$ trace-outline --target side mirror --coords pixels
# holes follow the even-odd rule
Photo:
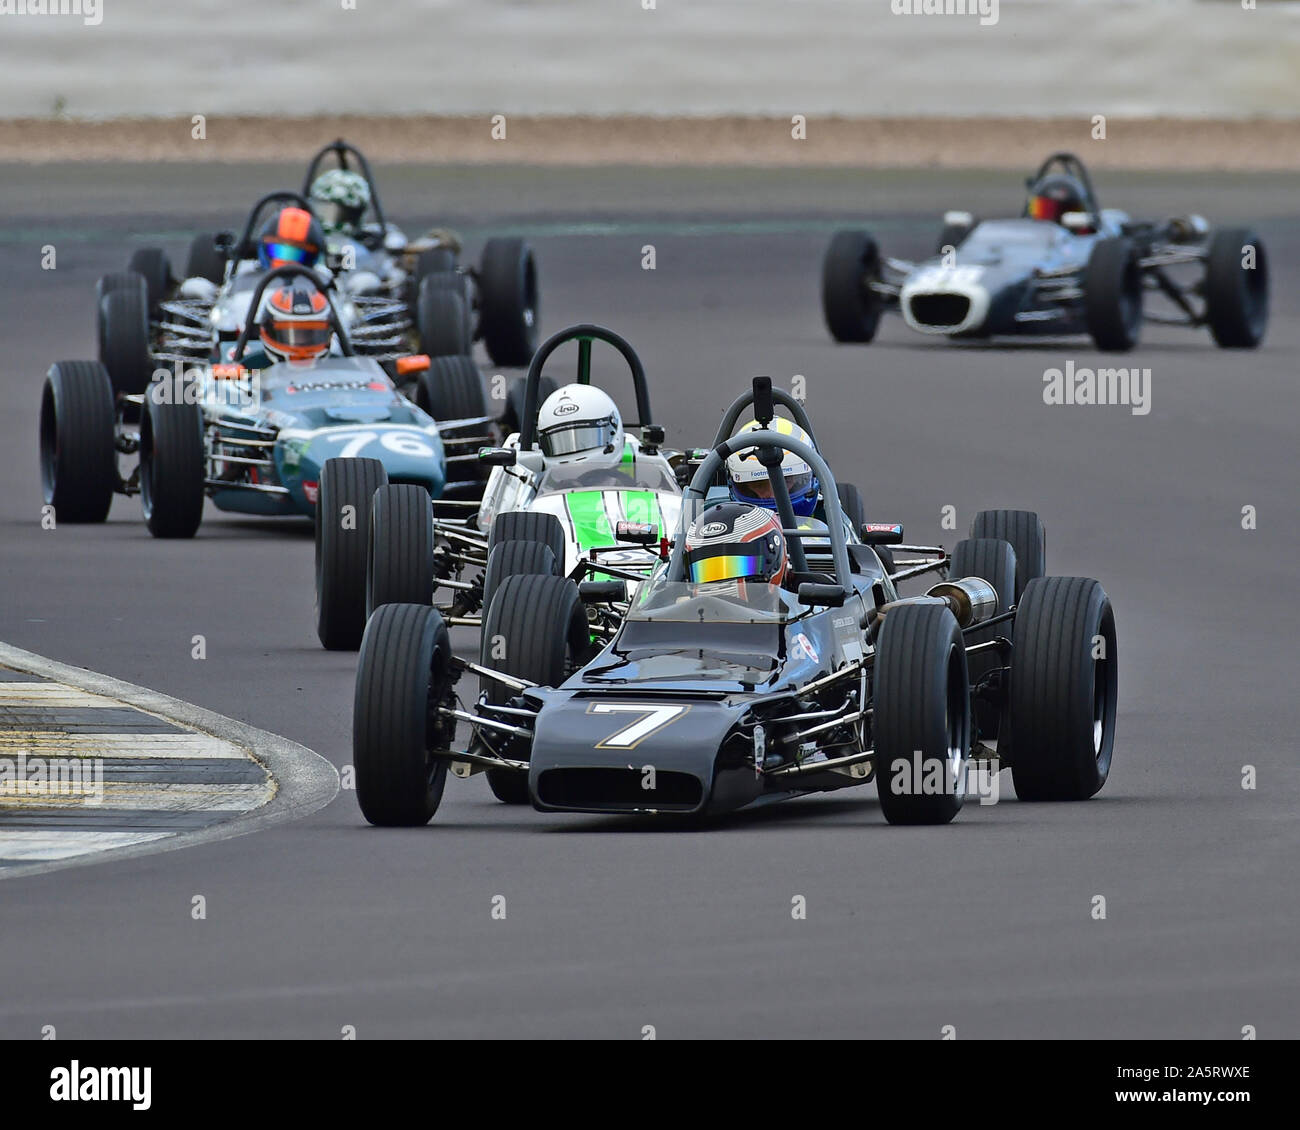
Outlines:
[[[214,248],[229,257],[235,245],[237,236],[232,231],[222,231],[215,235],[213,241]]]
[[[848,596],[847,591],[837,585],[833,585],[807,582],[799,585],[797,592],[797,597],[802,604],[812,606],[838,608],[843,606]]]
[[[658,527],[653,523],[636,523],[625,521],[617,521],[615,529],[615,537],[618,542],[629,542],[634,544],[651,545],[657,544],[659,540]]]
[[[864,523],[859,530],[862,543],[870,546],[883,545],[896,545],[902,542],[905,530],[901,524],[879,523]]]
[[[515,465],[518,452],[512,448],[495,448],[485,447],[479,449],[478,456],[480,463],[485,465],[506,467]]]
[[[619,603],[627,601],[627,589],[626,582],[622,580],[596,582],[592,581],[580,582],[578,587],[580,599],[584,604],[599,603]]]
[[[642,442],[652,447],[657,447],[665,442],[665,429],[660,425],[647,425],[642,428]]]
[[[432,364],[429,355],[417,354],[399,357],[395,360],[395,370],[398,376],[406,376],[417,373],[427,371]]]

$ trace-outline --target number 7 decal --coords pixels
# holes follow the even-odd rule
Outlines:
[[[669,725],[690,710],[690,706],[624,702],[620,703],[593,703],[588,706],[587,713],[604,715],[633,714],[641,715],[638,720],[618,730],[596,744],[597,749],[633,749],[648,737]]]

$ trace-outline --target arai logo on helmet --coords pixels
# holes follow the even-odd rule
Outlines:
[[[556,405],[553,411],[556,416],[566,416],[575,413],[579,411],[579,405],[570,400],[566,399]]]
[[[699,534],[703,537],[713,537],[727,532],[729,528],[728,524],[724,522],[716,521],[705,524],[701,529]]]

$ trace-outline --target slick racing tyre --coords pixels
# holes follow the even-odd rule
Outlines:
[[[1205,287],[1206,315],[1212,335],[1217,345],[1223,348],[1257,348],[1263,340],[1268,326],[1270,291],[1268,260],[1263,243],[1255,232],[1245,229],[1221,229],[1213,232],[1207,249]],[[1246,265],[1253,253],[1253,265]]]
[[[215,237],[213,233],[201,233],[194,236],[191,242],[187,256],[185,274],[186,278],[202,278],[219,286],[223,284],[225,276],[226,260],[225,255],[215,247]]]
[[[315,517],[316,628],[321,644],[329,650],[353,650],[359,646],[365,626],[370,513],[373,497],[378,488],[388,485],[387,473],[381,461],[363,458],[328,458],[321,470]]]
[[[139,457],[139,477],[142,506],[147,527],[152,535],[159,538],[192,538],[201,524],[205,497],[206,463],[202,406],[185,395],[192,382],[161,383],[151,388],[145,398],[141,418]],[[164,397],[173,390],[181,393],[176,398]]]
[[[480,664],[549,687],[558,686],[585,661],[590,646],[586,614],[575,583],[568,578],[543,575],[519,575],[504,577],[482,619]],[[487,770],[488,781],[494,795],[506,804],[526,804],[529,800],[527,776],[516,770]],[[524,739],[483,735],[499,754],[514,760],[528,760],[529,749]],[[481,676],[480,689],[489,704],[503,705],[516,693],[496,680]]]
[[[540,512],[514,511],[495,515],[489,534],[489,551],[506,542],[514,540],[539,542],[549,548],[561,571],[565,562],[566,539],[559,519],[553,515]]]
[[[1085,319],[1088,331],[1098,349],[1109,352],[1123,352],[1131,350],[1138,343],[1143,315],[1143,278],[1132,243],[1125,237],[1102,239],[1095,244],[1082,275]]]
[[[484,574],[483,587],[483,607],[487,609],[501,583],[507,576],[539,574],[553,576],[560,576],[560,566],[552,549],[541,541],[519,540],[507,540],[499,543],[490,550]]]
[[[483,418],[489,415],[482,377],[471,356],[461,355],[432,357],[430,368],[420,375],[416,395],[418,405],[439,424],[449,420]],[[476,424],[469,427],[476,434],[481,433],[486,425]],[[455,439],[455,428],[446,437]]]
[[[880,255],[874,239],[864,231],[842,231],[835,234],[824,256],[822,272],[821,297],[825,323],[836,342],[869,342],[874,338],[882,312],[881,300],[868,285],[878,274]]]
[[[174,282],[170,261],[165,252],[157,248],[139,248],[132,253],[127,263],[127,271],[139,273],[145,279],[147,290],[148,309],[151,315],[157,308],[159,303],[165,299]]]
[[[355,688],[353,724],[353,761],[358,802],[365,820],[377,826],[423,826],[438,810],[445,787],[449,759],[435,754],[449,749],[454,736],[454,722],[440,717],[438,707],[450,703],[452,691],[451,649],[447,627],[438,611],[425,605],[391,604],[381,606],[367,624],[360,648]]]
[[[101,280],[98,313],[99,358],[110,378],[114,393],[121,395],[137,395],[146,391],[153,373],[148,308],[145,280],[138,274],[131,273],[119,276],[107,276]]]
[[[377,488],[372,499],[366,571],[366,614],[368,619],[381,606],[387,604],[432,604],[434,588],[434,519],[432,502],[425,487],[409,484],[390,484]]]
[[[433,358],[443,356],[469,354],[471,347],[465,298],[458,289],[441,286],[435,277],[427,276],[419,284],[416,306],[416,326],[422,352]]]
[[[106,520],[117,483],[114,398],[110,380],[102,365],[95,362],[62,361],[50,367],[42,392],[39,429],[42,485],[45,504],[53,507],[55,523],[98,523]]]
[[[1011,774],[1018,798],[1027,801],[1087,800],[1104,786],[1111,765],[1117,704],[1117,687],[1114,616],[1109,599],[1097,580],[1071,577],[1047,577],[1030,581],[1020,601],[1014,624],[1009,713]]]
[[[503,438],[521,431],[525,416],[526,398],[526,377],[516,377],[510,383],[506,392],[505,407],[501,417],[501,425]],[[538,382],[537,405],[538,409],[557,388],[555,380],[547,375],[542,375]]]
[[[524,240],[517,238],[491,238],[483,249],[479,273],[480,309],[480,332],[490,357],[495,365],[519,367],[528,365],[536,348],[539,319],[539,290],[536,264],[532,250]]]
[[[1045,530],[1036,512],[1015,510],[985,510],[977,513],[970,527],[969,538],[974,539],[992,538],[1005,540],[1010,543],[1014,551],[1016,566],[1015,590],[1010,603],[1017,603],[1029,581],[1046,574]]]
[[[875,662],[873,724],[877,788],[882,811],[890,824],[946,824],[956,816],[964,800],[965,766],[970,747],[972,726],[967,669],[960,628],[948,608],[937,605],[902,605],[887,613],[879,636]]]

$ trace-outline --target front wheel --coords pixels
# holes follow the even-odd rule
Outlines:
[[[451,747],[455,724],[437,712],[452,696],[451,649],[447,627],[438,611],[425,605],[391,604],[379,608],[366,627],[360,650],[355,687],[353,727],[353,760],[357,797],[364,819],[378,826],[422,826],[437,812],[445,786],[449,759],[438,755]]]
[[[951,822],[962,806],[965,790],[965,766],[971,742],[971,713],[968,675],[961,631],[948,608],[935,605],[903,605],[887,613],[879,638],[875,661],[873,733],[878,794],[883,813],[890,824],[945,824]]]
[[[1031,581],[1020,600],[1015,620],[1010,693],[1010,758],[1015,791],[1021,800],[1063,801],[1088,799],[1103,787],[1111,765],[1117,704],[1116,642],[1113,610],[1103,587],[1094,579],[1048,576]]]
[[[1082,275],[1085,319],[1088,331],[1098,349],[1110,352],[1127,352],[1138,343],[1143,315],[1143,286],[1142,275],[1133,246],[1128,239],[1118,237],[1100,240],[1094,247]]]
[[[379,460],[362,458],[330,458],[321,469],[315,519],[316,628],[322,646],[331,650],[355,650],[360,644],[366,621],[367,564],[371,504],[376,491],[388,483],[385,467]]]
[[[466,354],[470,351],[471,344],[467,328],[468,323],[465,300],[459,289],[441,286],[437,276],[426,276],[419,285],[416,307],[416,323],[422,352],[432,357]]]
[[[835,234],[825,254],[823,262],[821,299],[826,325],[836,342],[870,342],[874,338],[882,312],[881,299],[870,287],[879,270],[879,250],[873,238],[865,232],[842,231]]]
[[[166,382],[153,385],[145,396],[141,420],[139,456],[139,480],[143,512],[150,533],[156,538],[192,538],[201,524],[205,497],[206,460],[204,446],[202,409],[197,400],[197,382],[186,381],[178,386],[179,396],[168,398],[172,385]]]
[[[432,503],[428,492],[421,486],[409,484],[391,484],[380,488],[374,493],[371,509],[366,578],[366,612],[368,617],[385,604],[408,604],[431,605],[433,597],[434,544],[434,520]]]
[[[54,520],[70,523],[98,523],[106,520],[117,483],[114,399],[110,379],[100,363],[63,361],[53,365],[48,372],[42,393],[39,430],[43,501],[54,508]]]

